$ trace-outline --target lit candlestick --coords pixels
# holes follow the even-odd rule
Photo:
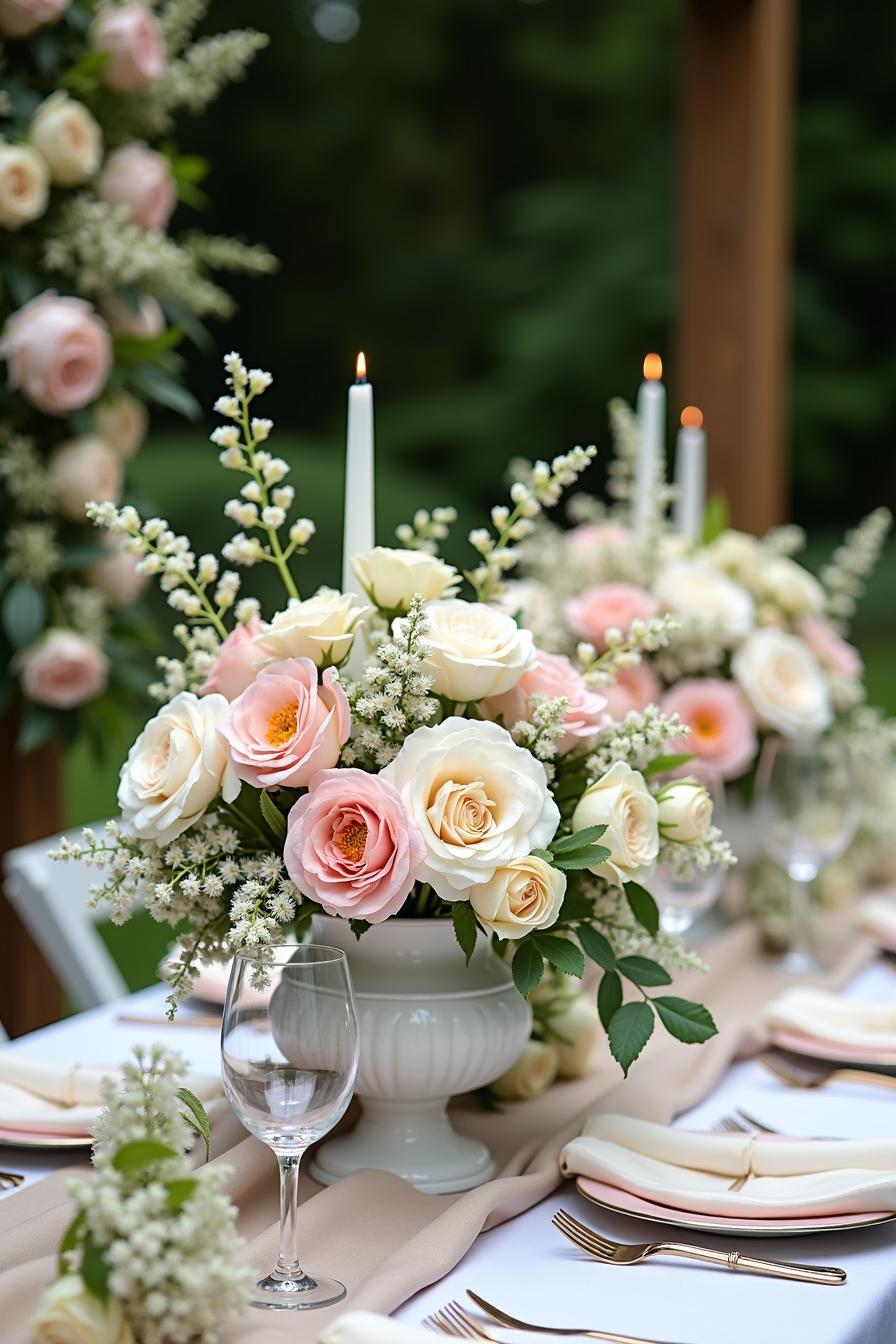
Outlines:
[[[644,379],[639,390],[636,407],[639,427],[639,450],[635,475],[632,520],[635,533],[639,540],[647,541],[655,521],[652,515],[655,508],[659,474],[664,453],[665,389],[662,383],[662,361],[658,354],[647,354],[643,366]]]
[[[681,425],[676,444],[675,481],[678,491],[678,496],[675,504],[674,521],[676,530],[691,541],[698,542],[702,536],[706,482],[706,436],[702,427],[703,414],[696,406],[688,406],[681,413]]]
[[[373,389],[366,376],[366,360],[362,351],[357,358],[355,383],[348,390],[348,405],[344,515],[342,584],[344,592],[362,593],[362,587],[351,567],[352,557],[369,552],[374,545],[374,444]]]

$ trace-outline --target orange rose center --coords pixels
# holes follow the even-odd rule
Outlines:
[[[346,859],[355,862],[359,861],[364,855],[368,834],[367,825],[360,821],[352,821],[340,830],[335,839],[335,844]]]
[[[294,734],[296,729],[298,702],[292,702],[277,709],[269,716],[267,728],[267,740],[273,746],[280,746],[287,742]]]
[[[700,739],[704,741],[711,741],[719,736],[719,726],[717,721],[710,715],[705,714],[696,716],[691,725],[693,733]]]

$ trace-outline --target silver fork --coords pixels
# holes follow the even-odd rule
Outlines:
[[[739,1251],[724,1252],[688,1244],[666,1241],[632,1244],[614,1242],[591,1229],[563,1210],[558,1210],[552,1220],[553,1225],[582,1251],[604,1264],[629,1265],[641,1263],[654,1255],[667,1255],[698,1260],[705,1263],[804,1282],[832,1285],[842,1284],[846,1279],[846,1271],[840,1268],[808,1265],[791,1262],[771,1261],[743,1255]]]
[[[586,1329],[557,1328],[535,1325],[510,1316],[487,1303],[477,1295],[468,1290],[468,1296],[490,1315],[509,1328],[553,1335],[586,1337],[614,1344],[664,1344],[664,1342],[608,1332]],[[423,1325],[432,1331],[457,1338],[463,1338],[486,1341],[490,1344],[502,1344],[495,1335],[490,1334],[454,1300],[424,1319]]]

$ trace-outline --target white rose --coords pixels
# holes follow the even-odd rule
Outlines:
[[[496,870],[489,881],[470,887],[469,899],[479,922],[485,929],[503,939],[518,939],[531,929],[547,929],[556,921],[566,889],[566,875],[536,856],[526,856]]]
[[[133,1344],[133,1336],[125,1318],[120,1301],[111,1297],[105,1303],[89,1292],[79,1274],[67,1274],[53,1283],[41,1296],[37,1310],[30,1322],[33,1344]]]
[[[775,556],[766,560],[762,568],[760,580],[764,596],[778,605],[791,617],[795,619],[820,613],[824,606],[824,591],[816,578],[794,560],[783,556]]]
[[[534,661],[534,642],[530,631],[517,626],[512,618],[488,605],[455,599],[429,603],[425,609],[431,628],[425,640],[431,650],[424,663],[425,671],[433,678],[433,691],[458,703],[472,703],[510,691]]]
[[[658,805],[641,775],[623,762],[617,761],[606,774],[587,789],[578,803],[572,818],[573,831],[601,824],[608,827],[598,843],[612,851],[610,859],[591,870],[611,883],[618,885],[628,881],[644,881],[652,875],[659,848]]]
[[[42,158],[30,147],[23,145],[12,145],[0,142],[0,226],[9,230],[15,230],[43,215],[47,205],[49,190],[49,178],[47,168]]]
[[[430,601],[453,595],[457,590],[459,579],[456,568],[423,551],[376,547],[366,555],[357,555],[352,558],[352,568],[370,599],[378,607],[387,612],[405,612],[414,595],[419,595],[423,601]]]
[[[758,539],[750,534],[731,529],[723,532],[704,548],[700,558],[752,590],[757,580],[765,554],[764,549]]]
[[[99,125],[85,106],[69,97],[64,91],[57,91],[38,107],[29,130],[29,141],[46,162],[53,182],[60,186],[71,187],[84,182],[98,170],[102,155],[102,135]]]
[[[662,570],[655,586],[655,594],[666,612],[682,619],[685,625],[692,624],[718,635],[727,644],[736,643],[750,632],[754,619],[754,605],[751,596],[741,587],[708,565],[697,561],[683,560],[674,563]]]
[[[98,435],[112,445],[123,459],[128,460],[134,456],[142,444],[147,432],[149,418],[146,407],[140,400],[129,393],[122,391],[105,398],[93,408],[93,426]]]
[[[813,736],[821,732],[830,724],[832,715],[827,684],[820,666],[806,644],[799,637],[774,629],[756,630],[740,648],[732,661],[732,673],[763,726],[774,730],[787,737]]]
[[[118,803],[123,816],[139,837],[167,844],[199,819],[220,792],[225,802],[233,801],[240,791],[240,782],[230,762],[225,740],[217,727],[230,705],[223,695],[211,694],[200,698],[190,692],[181,692],[151,719],[132,746],[119,778]]]
[[[318,665],[340,664],[348,654],[354,640],[358,624],[371,609],[352,605],[355,597],[334,590],[324,589],[304,601],[293,600],[286,609],[276,614],[268,627],[253,639],[261,652],[278,659],[308,657]]]
[[[504,728],[492,723],[451,717],[434,727],[419,728],[407,738],[395,759],[379,773],[399,790],[409,815],[422,834],[427,852],[416,878],[430,883],[441,898],[448,901],[466,898],[469,887],[490,881],[497,869],[529,854],[531,849],[545,847],[555,834],[560,813],[549,791],[544,767],[527,751],[517,746]]]
[[[552,1012],[549,1017],[549,1027],[558,1060],[558,1077],[569,1079],[580,1078],[592,1070],[596,1063],[602,1035],[595,997],[591,994],[578,993],[573,997],[561,1001],[560,1011]]]
[[[57,503],[61,514],[72,521],[83,522],[86,503],[90,500],[120,502],[123,485],[123,475],[121,459],[113,446],[97,435],[90,434],[66,441],[53,450],[48,461],[48,471],[56,491]]]
[[[713,809],[712,799],[704,785],[693,779],[673,780],[663,788],[657,796],[659,826],[664,839],[687,844],[696,844],[704,841],[712,823]]]
[[[553,1044],[537,1040],[529,1040],[516,1062],[492,1084],[490,1089],[499,1099],[508,1101],[532,1099],[546,1091],[556,1078],[558,1067],[557,1052]]]

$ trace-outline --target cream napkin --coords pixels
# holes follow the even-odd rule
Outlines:
[[[559,1160],[564,1175],[584,1175],[673,1208],[728,1216],[759,1217],[826,1215],[896,1210],[896,1140],[862,1141],[838,1140],[781,1140],[760,1135],[701,1134],[667,1127],[621,1115],[594,1115],[587,1120],[583,1134],[566,1145]],[[741,1191],[728,1190],[734,1178],[750,1176]]]
[[[89,1134],[102,1106],[101,1085],[104,1077],[121,1078],[120,1069],[89,1068],[73,1064],[60,1065],[32,1060],[16,1050],[0,1049],[0,1129],[73,1136]],[[209,1075],[190,1075],[184,1084],[205,1102],[222,1093],[220,1079]]]
[[[896,951],[896,900],[881,896],[867,897],[860,903],[858,909],[858,920],[860,928],[880,947],[889,951]]]
[[[768,1004],[762,1014],[763,1024],[771,1034],[783,1030],[835,1046],[842,1046],[847,1054],[851,1051],[892,1056],[896,1063],[896,1001],[851,1000],[827,991],[800,987],[787,990]]]
[[[433,1335],[422,1327],[413,1327],[376,1313],[358,1310],[345,1313],[324,1328],[319,1337],[319,1344],[432,1344]]]

